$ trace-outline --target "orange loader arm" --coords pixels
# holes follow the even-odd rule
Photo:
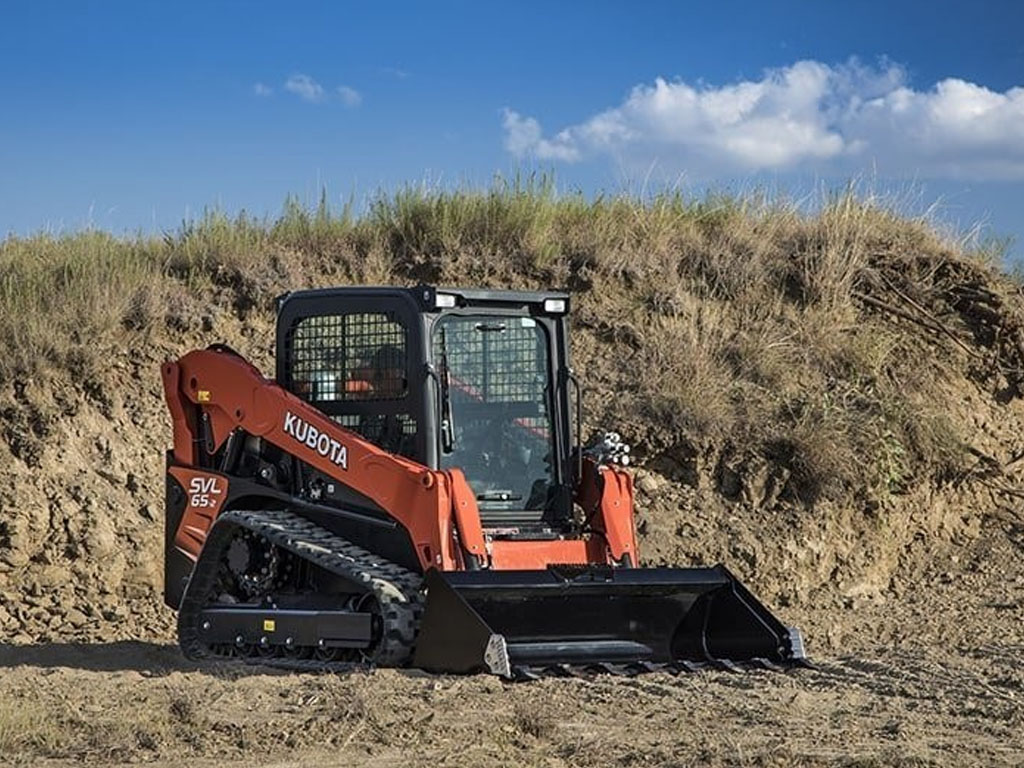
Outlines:
[[[423,568],[461,569],[464,559],[455,535],[455,519],[465,527],[458,531],[458,540],[469,553],[484,557],[484,544],[475,497],[458,469],[436,471],[383,450],[328,418],[323,413],[262,375],[253,365],[234,353],[222,348],[195,351],[162,366],[162,379],[173,422],[173,457],[180,466],[194,468],[199,466],[200,435],[196,425],[197,411],[207,420],[212,438],[208,453],[218,450],[235,428],[264,439],[376,502],[408,530]],[[191,511],[187,509],[181,525],[188,525]],[[200,510],[209,519],[208,510]],[[453,515],[453,508],[463,514]]]

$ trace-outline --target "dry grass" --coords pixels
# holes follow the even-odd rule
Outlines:
[[[16,759],[23,754],[47,754],[59,748],[64,738],[60,728],[52,720],[41,706],[22,701],[13,701],[6,697],[0,703],[0,755],[10,759]]]
[[[951,369],[968,369],[981,387],[1015,394],[1022,359],[1015,284],[992,266],[993,254],[950,241],[923,219],[905,218],[884,205],[846,192],[811,207],[760,198],[660,196],[643,201],[625,196],[594,199],[559,195],[545,182],[514,180],[477,192],[412,188],[378,199],[359,217],[321,205],[309,210],[290,200],[275,221],[210,212],[164,237],[115,237],[99,232],[7,238],[0,246],[0,386],[62,375],[101,377],[110,351],[198,330],[204,313],[228,311],[242,317],[272,311],[272,297],[285,289],[330,284],[431,282],[499,287],[566,287],[574,291],[577,364],[590,390],[589,426],[621,425],[647,457],[664,451],[757,453],[790,470],[789,496],[811,502],[823,494],[876,496],[899,491],[914,479],[949,476],[959,463],[959,439],[936,384]]]

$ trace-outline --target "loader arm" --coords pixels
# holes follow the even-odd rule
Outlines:
[[[186,472],[202,466],[202,454],[213,455],[236,429],[261,438],[375,502],[408,530],[423,569],[455,570],[464,566],[465,553],[483,558],[484,544],[475,496],[459,469],[433,470],[377,447],[264,376],[246,360],[223,346],[189,352],[177,361],[162,365],[164,390],[173,421],[173,458]],[[194,559],[213,520],[207,508],[188,505],[176,535],[176,545]]]

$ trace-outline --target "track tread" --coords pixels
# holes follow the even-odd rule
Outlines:
[[[396,564],[351,543],[296,514],[281,510],[242,511],[233,510],[220,515],[211,528],[203,550],[191,576],[179,609],[178,624],[179,642],[186,657],[193,659],[226,658],[202,642],[198,625],[199,612],[206,606],[217,577],[221,552],[238,528],[245,528],[259,534],[274,544],[354,583],[362,586],[378,601],[383,627],[378,647],[367,662],[336,661],[279,657],[244,657],[239,660],[249,663],[309,671],[340,671],[371,666],[405,666],[411,659],[423,606],[422,577]]]

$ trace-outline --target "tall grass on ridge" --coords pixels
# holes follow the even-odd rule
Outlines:
[[[548,181],[515,179],[479,191],[410,187],[375,198],[359,216],[348,206],[333,212],[323,199],[311,209],[290,198],[275,220],[211,211],[165,235],[115,237],[98,231],[6,238],[0,245],[0,394],[15,381],[39,380],[80,369],[101,377],[110,355],[156,337],[172,344],[195,330],[202,315],[272,313],[271,297],[286,290],[332,284],[428,282],[510,288],[567,288],[573,291],[576,364],[591,391],[588,420],[592,424],[620,424],[649,457],[664,452],[756,452],[786,466],[794,494],[810,501],[822,495],[897,493],[916,477],[949,474],[959,458],[959,439],[942,409],[941,383],[951,370],[966,368],[965,345],[978,343],[961,301],[952,293],[955,280],[974,281],[1008,301],[1015,285],[997,271],[990,252],[951,241],[923,218],[908,218],[881,202],[845,191],[809,207],[756,195],[690,197],[675,191],[649,197],[560,195]],[[907,319],[917,313],[908,300],[939,320],[959,344]],[[992,354],[1005,369],[1014,353],[993,342]]]

